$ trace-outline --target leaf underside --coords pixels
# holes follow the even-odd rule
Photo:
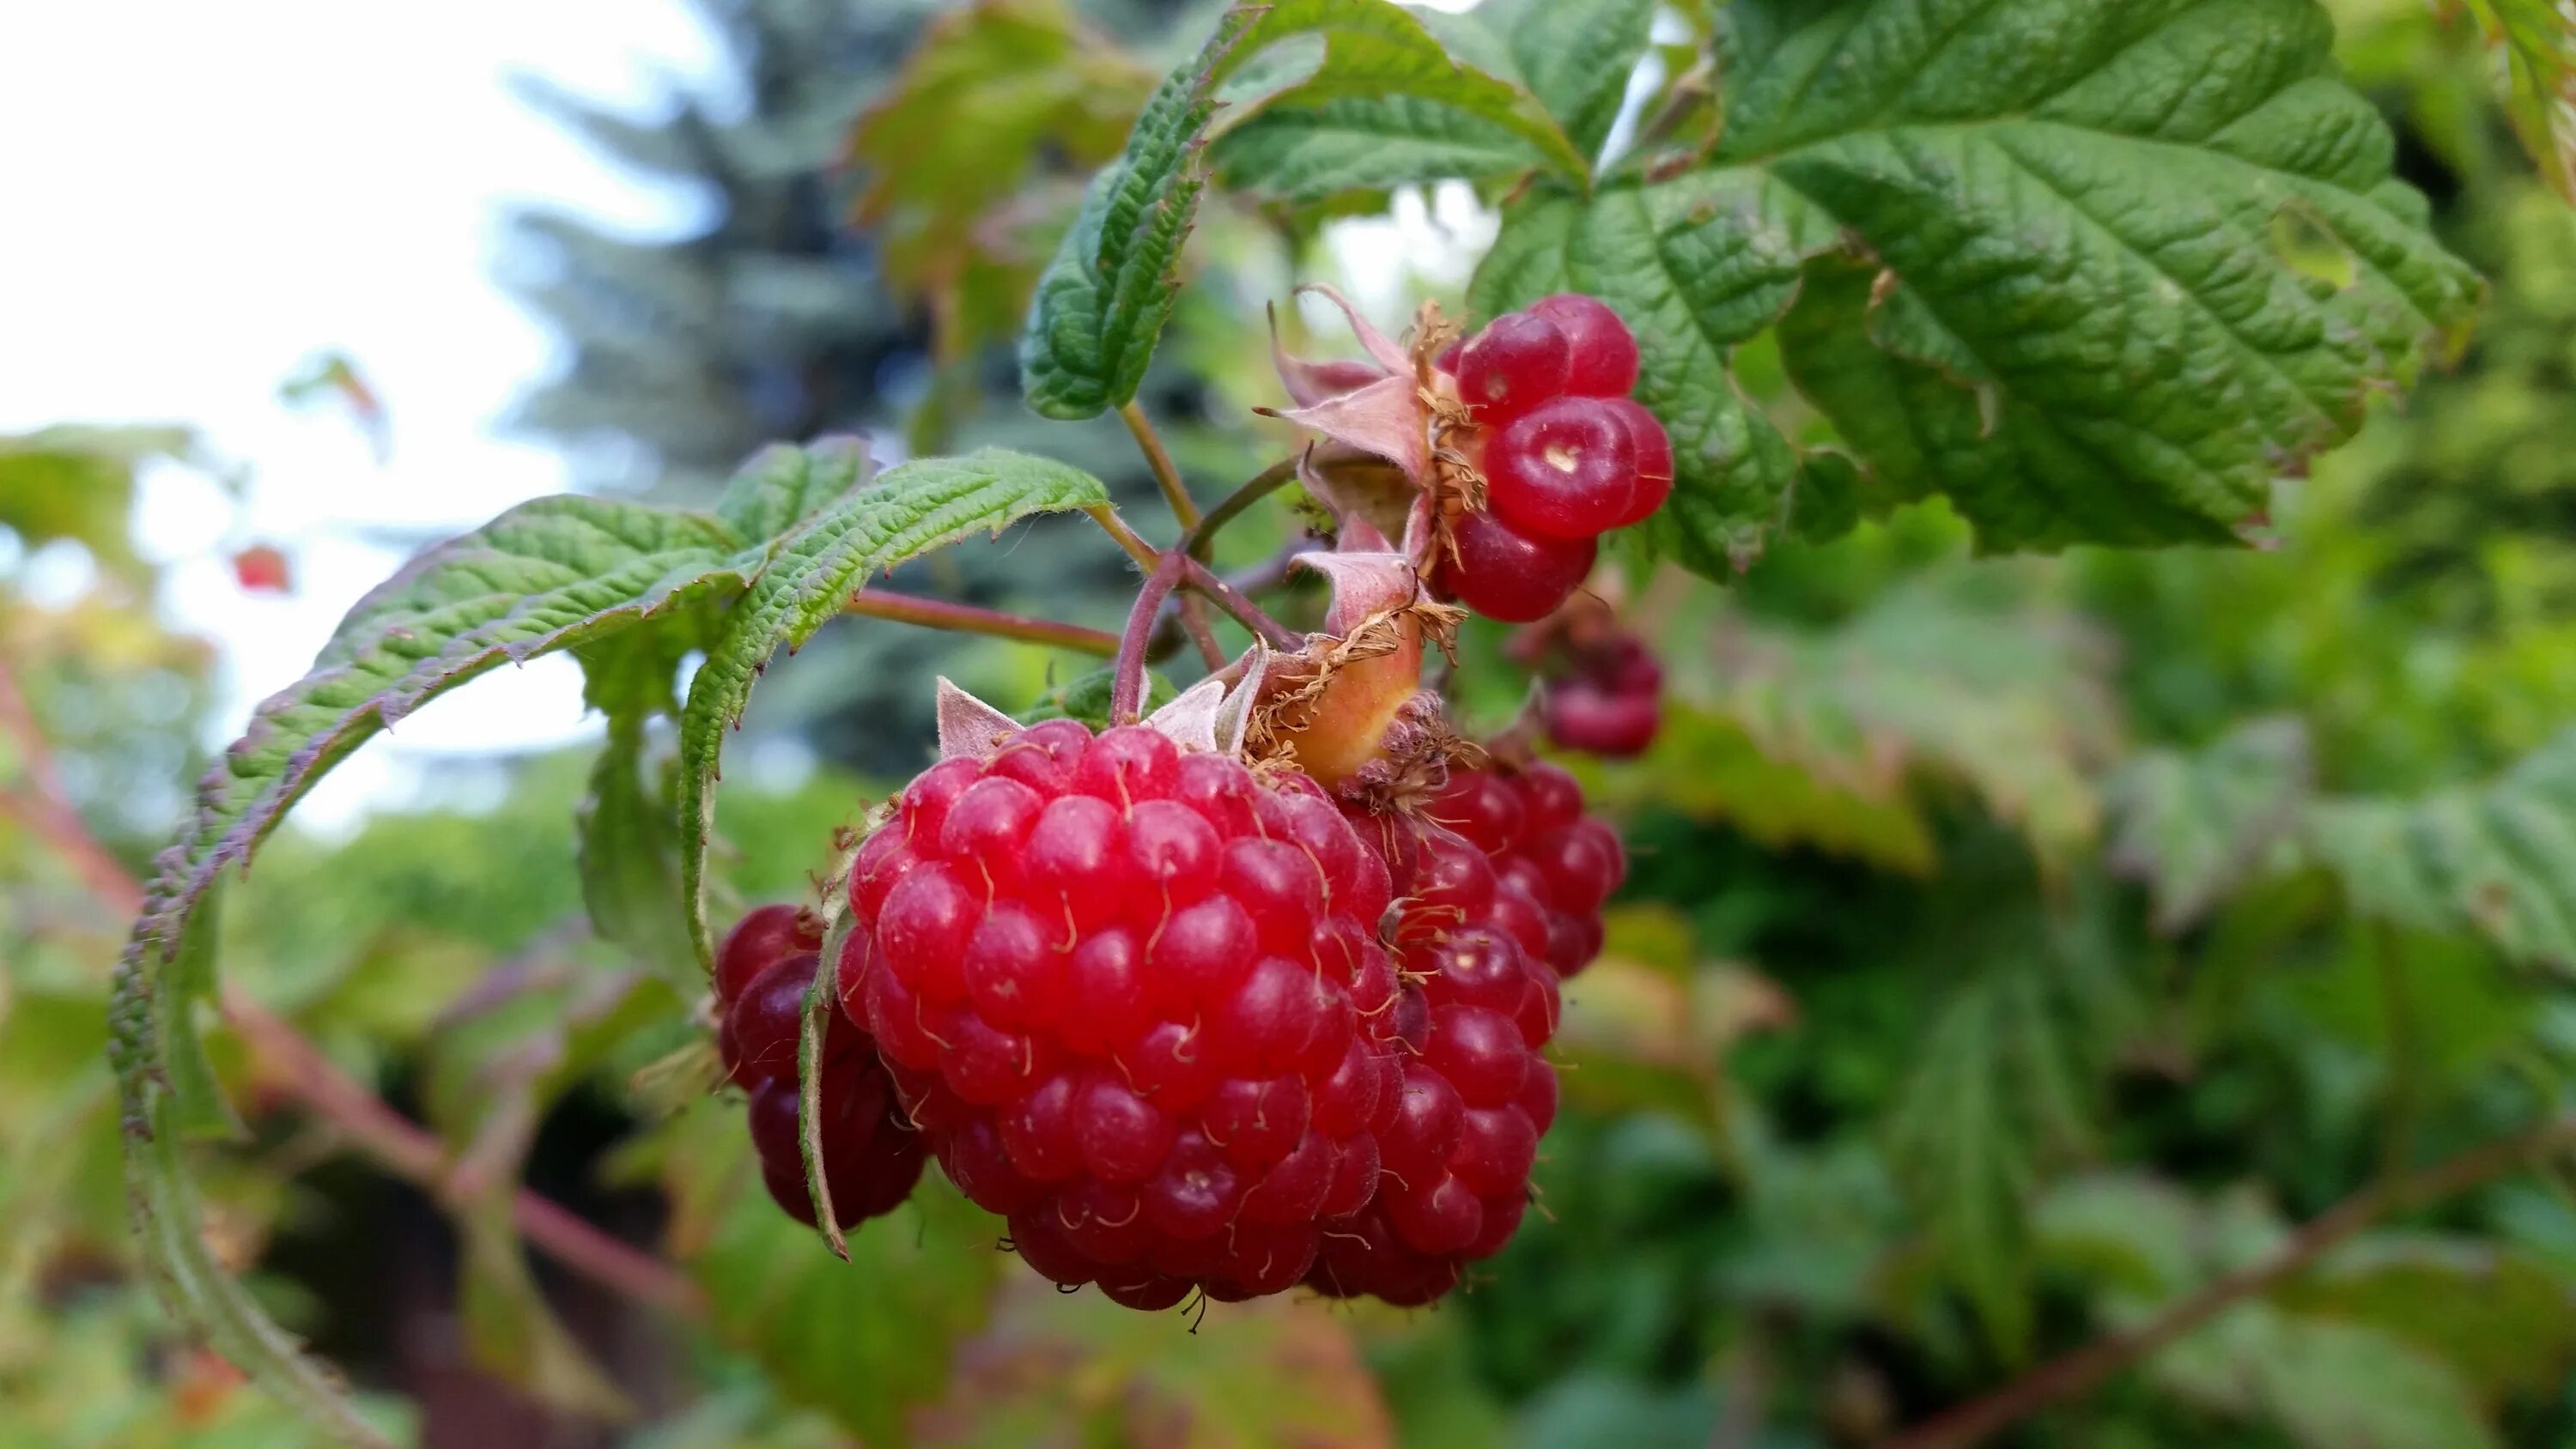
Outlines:
[[[131,1197],[147,1263],[175,1313],[246,1373],[348,1443],[385,1442],[351,1413],[336,1381],[258,1308],[207,1249],[184,1140],[236,1131],[197,1041],[192,1013],[216,994],[209,901],[228,867],[243,867],[293,806],[338,762],[427,702],[495,668],[572,650],[586,669],[588,702],[610,714],[613,735],[593,804],[594,824],[607,831],[659,809],[639,775],[641,721],[671,708],[674,671],[687,653],[708,653],[690,699],[706,776],[681,776],[697,831],[680,831],[681,865],[695,891],[716,747],[770,650],[808,638],[871,573],[980,530],[996,530],[1028,514],[1106,501],[1099,481],[1060,464],[1000,451],[914,462],[872,481],[857,442],[771,448],[750,461],[709,513],[582,496],[536,500],[421,556],[353,607],[304,679],[258,706],[246,732],[203,779],[194,816],[158,864],[115,980],[110,1054],[119,1082]],[[609,915],[669,875],[669,832],[657,832],[641,852],[613,853],[585,841],[585,892]],[[685,986],[684,955],[658,963]],[[704,916],[690,912],[702,948]]]

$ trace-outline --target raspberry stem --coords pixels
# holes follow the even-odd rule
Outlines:
[[[1021,616],[975,606],[902,594],[868,591],[853,595],[845,609],[845,613],[952,631],[1027,642],[1105,658],[1117,655],[1119,637],[1096,629]]]
[[[1140,719],[1145,687],[1145,654],[1161,604],[1178,585],[1191,560],[1177,548],[1159,558],[1131,610],[1114,666],[1110,715],[1115,723],[1132,723]]]
[[[1298,466],[1293,458],[1273,465],[1242,485],[1207,512],[1205,516],[1190,527],[1179,546],[1193,557],[1204,561],[1215,536],[1225,526],[1255,503],[1296,478]]]
[[[1118,410],[1144,455],[1167,502],[1183,530],[1194,529],[1200,524],[1200,514],[1165,445],[1141,406],[1131,399]]]

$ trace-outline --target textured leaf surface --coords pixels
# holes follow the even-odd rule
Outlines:
[[[851,136],[850,158],[864,178],[854,218],[874,236],[887,280],[904,294],[928,294],[940,302],[943,350],[954,356],[979,337],[951,333],[951,320],[981,322],[987,307],[965,301],[985,280],[1017,291],[1002,336],[1015,324],[1045,250],[1023,258],[1009,220],[1025,190],[1052,163],[1086,172],[1114,158],[1156,79],[1082,22],[1065,0],[980,0],[932,22],[886,93],[861,116]]]
[[[673,1248],[708,1294],[717,1333],[758,1359],[782,1398],[828,1413],[850,1432],[878,1445],[909,1443],[908,1411],[940,1395],[961,1342],[984,1327],[1001,1276],[1017,1267],[997,1246],[1005,1227],[969,1204],[932,1171],[907,1205],[849,1235],[850,1262],[833,1258],[814,1234],[781,1213],[760,1188],[737,1107],[707,1102],[673,1130],[664,1183],[674,1202]]]
[[[177,844],[162,855],[117,977],[111,1055],[119,1075],[132,1190],[147,1257],[177,1311],[246,1372],[354,1442],[372,1442],[343,1406],[325,1372],[305,1360],[210,1257],[175,1136],[215,1115],[211,1079],[190,1064],[196,1050],[189,1010],[213,989],[212,962],[202,954],[200,906],[226,866],[243,865],[298,798],[364,741],[436,696],[496,667],[568,648],[600,648],[649,618],[688,616],[694,604],[742,589],[748,576],[734,535],[714,517],[609,500],[556,498],[523,505],[483,529],[426,552],[352,609],[303,681],[260,705],[249,727],[200,784],[197,811]]]
[[[1344,1322],[1318,1303],[1276,1299],[1212,1307],[1206,1330],[1192,1336],[1174,1314],[1138,1314],[1112,1306],[1095,1291],[1061,1295],[1033,1275],[1015,1268],[989,1331],[973,1341],[948,1395],[921,1418],[926,1440],[1007,1449],[1033,1443],[1181,1444],[1267,1449],[1326,1444],[1364,1449],[1395,1442],[1386,1409]]]
[[[1557,0],[1492,0],[1478,15],[1501,31],[1526,85],[1558,120],[1571,140],[1586,156],[1597,157],[1618,116],[1632,75],[1648,46],[1656,0],[1599,0],[1574,5]]]
[[[2266,850],[2295,832],[2310,791],[2312,765],[2306,731],[2296,719],[2275,719],[2247,725],[2201,752],[2153,751],[2127,764],[2106,788],[2116,823],[2112,851],[2115,865],[2151,883],[2157,928],[2170,933],[2189,927],[2254,870]]]
[[[2090,776],[2115,747],[2118,733],[2101,646],[2073,615],[2037,605],[1999,605],[1936,577],[1893,591],[1839,626],[1808,628],[1730,620],[1715,625],[1704,678],[1696,665],[1676,669],[1673,738],[1661,747],[1672,768],[1616,778],[1606,788],[1637,790],[1694,812],[1736,819],[1773,837],[1843,848],[1900,869],[1928,868],[1933,846],[1919,791],[1926,782],[1964,782],[2000,817],[2021,827],[2047,858],[2063,858],[2092,841],[2101,808]]]
[[[1077,220],[1039,284],[1019,353],[1029,405],[1047,416],[1078,420],[1132,401],[1173,304],[1177,264],[1207,178],[1202,149],[1217,111],[1220,88],[1284,40],[1321,37],[1321,59],[1295,73],[1263,68],[1253,93],[1227,96],[1229,125],[1241,125],[1271,109],[1343,107],[1342,118],[1395,97],[1429,102],[1524,142],[1538,158],[1573,178],[1587,175],[1587,163],[1539,102],[1516,83],[1454,57],[1415,14],[1386,0],[1278,0],[1229,8],[1202,50],[1168,77],[1147,102],[1122,155],[1094,179]],[[1252,154],[1289,168],[1303,189],[1323,184],[1323,153],[1307,156],[1283,138]],[[1238,168],[1241,183],[1259,190],[1263,178]]]
[[[1666,415],[1680,453],[1675,502],[1657,540],[1703,573],[1740,560],[1784,524],[1797,475],[1793,450],[1731,394],[1729,353],[1792,306],[1780,336],[1791,377],[1863,462],[1880,498],[1948,492],[1990,549],[2227,540],[2268,508],[2271,480],[2354,431],[2367,398],[2409,376],[2431,339],[2463,321],[2478,284],[2422,230],[2423,203],[2390,178],[2392,141],[2373,111],[2329,72],[2330,23],[2313,0],[1862,0],[1813,6],[1761,0],[1736,7],[1740,42],[1723,141],[1708,170],[1655,184],[1607,187],[1589,203],[1543,188],[1517,202],[1473,292],[1480,316],[1567,284],[1637,310],[1648,369],[1639,396]]]
[[[2305,821],[2306,847],[2337,875],[2355,909],[2411,928],[2478,935],[2516,961],[2576,973],[2576,730],[2569,730],[2488,785],[2442,792],[2419,799],[2329,799],[2314,804]]]
[[[341,759],[421,705],[495,667],[572,649],[588,670],[590,699],[617,722],[607,766],[626,775],[594,808],[634,817],[655,810],[635,769],[636,733],[645,714],[669,707],[673,668],[688,650],[712,651],[700,685],[726,680],[732,702],[703,744],[708,764],[755,666],[776,643],[805,639],[867,571],[1038,509],[1102,502],[1102,486],[1085,474],[1009,454],[917,462],[870,489],[858,446],[845,442],[767,452],[750,465],[712,514],[591,498],[540,499],[422,555],[352,609],[303,681],[259,706],[245,735],[205,777],[194,818],[159,863],[116,979],[111,1055],[119,1075],[132,1195],[148,1261],[180,1316],[253,1377],[353,1442],[374,1442],[343,1405],[327,1373],[304,1358],[210,1256],[177,1138],[223,1127],[225,1110],[199,1054],[190,1013],[215,990],[204,902],[227,867],[246,864],[289,808]],[[651,891],[659,866],[648,854],[615,858],[593,850],[587,886],[605,901]],[[557,1074],[584,1060],[567,1040],[545,1063]],[[503,1305],[514,1299],[504,1272],[489,1279]],[[703,863],[703,835],[690,841],[689,865]],[[715,646],[729,639],[757,656],[727,655]],[[781,530],[766,539],[737,530]]]
[[[2272,1296],[2239,1303],[2144,1362],[2146,1381],[2187,1404],[2236,1419],[2269,1422],[2305,1449],[2346,1449],[2358,1445],[2440,1449],[2482,1449],[2497,1442],[2463,1373],[2445,1358],[2463,1345],[2421,1345],[2416,1326],[2376,1323],[2364,1306],[2395,1266],[2448,1279],[2429,1299],[2453,1298],[2472,1316],[2491,1303],[2502,1307],[2492,1261],[2453,1262],[2444,1274],[2433,1259],[2400,1235],[2372,1233],[2355,1240],[2309,1275]],[[2115,1325],[2130,1328],[2176,1298],[2276,1250],[2287,1231],[2275,1210],[2247,1192],[2200,1202],[2163,1183],[2101,1174],[2067,1183],[2051,1193],[2033,1213],[2042,1256],[2091,1282],[2098,1310]]]
[[[713,961],[704,903],[706,851],[723,738],[739,721],[756,677],[779,647],[796,648],[843,608],[870,575],[979,531],[996,532],[1029,515],[1105,504],[1109,498],[1102,482],[1068,465],[1002,450],[986,450],[963,458],[915,460],[869,481],[863,453],[851,445],[806,455],[822,486],[803,496],[809,503],[796,526],[773,543],[747,595],[731,610],[691,684],[682,720],[679,795],[682,877],[691,935],[702,964]]]

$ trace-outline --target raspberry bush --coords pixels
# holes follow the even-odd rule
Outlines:
[[[2318,4],[1923,0],[1507,3],[1435,22],[1383,0],[1240,3],[1148,94],[1055,6],[981,5],[933,29],[899,90],[858,124],[861,204],[937,320],[943,373],[911,438],[940,437],[968,364],[1017,318],[1020,390],[1044,419],[1120,417],[1170,518],[1160,523],[1059,446],[944,454],[836,436],[764,449],[703,509],[615,496],[542,498],[423,553],[355,607],[304,680],[261,705],[148,884],[117,979],[111,1045],[141,1247],[181,1319],[267,1389],[350,1443],[384,1440],[218,1260],[183,1144],[234,1125],[198,1008],[223,1006],[208,902],[330,768],[415,709],[497,667],[569,652],[608,728],[579,827],[589,930],[632,974],[611,1003],[583,1002],[513,1068],[548,1090],[613,1062],[681,1124],[721,1111],[742,1182],[670,1156],[675,1238],[706,1263],[775,1263],[729,1204],[757,1175],[806,1257],[1005,1246],[1036,1277],[1141,1313],[1288,1295],[1420,1307],[1509,1282],[1558,1233],[1532,1180],[1603,1030],[1568,1013],[1594,987],[1674,1056],[1780,1017],[1608,959],[1614,897],[1658,868],[1622,836],[1640,802],[1699,808],[1778,755],[1849,749],[1749,832],[1807,833],[1929,870],[1932,827],[1887,805],[1926,758],[1952,764],[2034,843],[2029,877],[2055,885],[2065,756],[2081,751],[2016,712],[2019,654],[1981,648],[1975,604],[1930,595],[1866,615],[1832,573],[1896,570],[1904,520],[1939,519],[1982,553],[2269,542],[2280,479],[2302,476],[2466,320],[2481,281],[2432,238],[2380,120],[2334,70]],[[762,676],[845,616],[851,629],[926,627],[1090,660],[1098,672],[990,703],[925,672],[937,758],[809,844],[812,890],[711,926],[733,904],[719,765]],[[2403,901],[2401,921],[2495,936],[2515,959],[2553,959],[2567,907],[2546,883],[2459,896],[2439,870],[2368,870],[2351,841],[2484,841],[2483,860],[2564,844],[2516,803],[2565,794],[2549,759],[2427,821],[2306,806],[2261,740],[2124,779],[2121,854],[2178,933],[2257,860]],[[1887,1151],[1907,1180],[1958,1186],[1906,1291],[1993,1328],[2005,1363],[2034,1325],[2001,1314],[2030,1143],[1947,1151],[1938,1103],[2008,1098],[2047,1137],[2066,1093],[1977,1092],[2003,1038],[2062,1086],[2091,1063],[2044,1049],[2030,1019],[2086,1009],[2075,983],[2012,980],[1929,1030],[1929,1091]],[[1221,246],[1186,254],[1202,222],[1269,240],[1450,180],[1468,183],[1498,221],[1463,293],[1374,318],[1319,281],[1261,318],[1235,315]],[[1133,564],[1124,617],[1038,618],[885,584],[898,565],[1041,518]],[[724,1302],[720,1329],[874,1441],[904,1438],[920,1389],[865,1399],[814,1346],[847,1297]],[[506,1166],[521,1113],[462,1119],[447,1182],[474,1256],[531,1304]],[[1766,557],[1762,588],[1853,631],[1845,649],[1693,632]],[[1189,358],[1224,386],[1147,387],[1185,287],[1208,305]],[[1191,401],[1259,457],[1216,489],[1206,449],[1165,436]],[[1875,694],[1870,649],[1943,666],[1935,698]],[[1938,712],[1992,696],[2010,748],[1982,752]],[[1108,154],[1072,215],[1041,184],[1062,156]],[[1826,893],[1783,891],[1760,910],[1856,930]],[[907,1298],[907,1318],[982,1321],[989,1281],[954,1306]],[[1878,1074],[1836,1068],[1814,1095],[1875,1089]],[[534,1334],[528,1360],[564,1364],[562,1335]],[[2246,778],[2279,791],[2248,809],[2223,783]],[[1690,761],[1660,783],[1617,760]],[[953,1332],[920,1350],[943,1373]]]

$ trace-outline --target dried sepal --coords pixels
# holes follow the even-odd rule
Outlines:
[[[969,693],[943,676],[936,683],[935,711],[939,757],[943,760],[962,758],[988,759],[1024,727],[1009,715]]]

